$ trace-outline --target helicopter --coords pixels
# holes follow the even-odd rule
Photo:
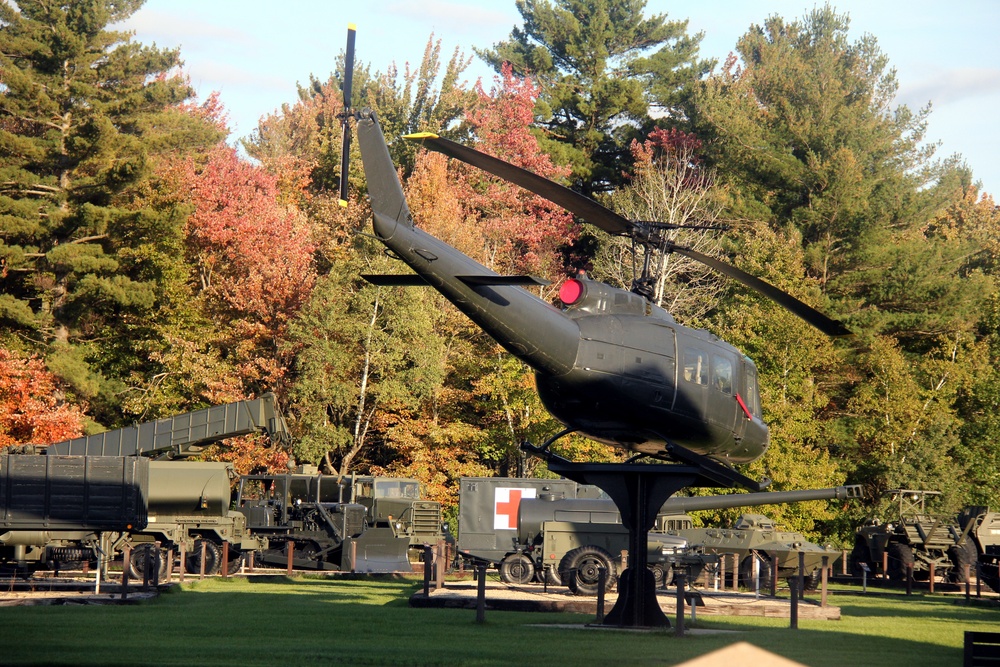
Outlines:
[[[370,283],[386,286],[431,285],[504,348],[533,369],[541,404],[567,428],[546,441],[544,450],[561,436],[574,432],[638,455],[668,460],[695,460],[706,457],[727,465],[751,462],[767,451],[770,433],[762,418],[756,366],[745,354],[707,331],[683,326],[642,292],[648,276],[640,277],[630,291],[592,280],[582,271],[560,285],[558,308],[523,288],[548,283],[530,276],[499,275],[419,228],[412,218],[375,113],[367,109],[353,114],[373,211],[373,227],[376,238],[413,270],[413,274],[364,276]],[[484,170],[536,193],[608,232],[631,237],[638,244],[688,256],[764,294],[831,336],[850,335],[845,327],[784,292],[736,267],[664,239],[665,224],[632,222],[581,194],[519,167],[429,132],[403,137]],[[349,32],[344,89],[345,109],[349,109],[354,32]],[[350,131],[345,117],[341,199],[345,203]]]
[[[539,446],[522,442],[521,449],[545,459],[550,471],[581,483],[597,485],[614,500],[629,534],[630,567],[618,579],[619,598],[603,624],[625,627],[670,626],[656,599],[655,582],[647,567],[648,534],[665,499],[686,486],[741,486],[760,492],[770,480],[754,480],[735,471],[731,465],[753,461],[766,452],[770,433],[762,418],[756,366],[738,349],[708,332],[684,326],[648,298],[648,275],[641,276],[628,291],[576,274],[560,285],[558,305],[544,301],[524,288],[548,283],[526,275],[500,275],[416,226],[375,112],[350,109],[355,30],[350,26],[345,61],[341,203],[346,206],[351,124],[354,120],[371,203],[373,236],[386,247],[386,253],[408,265],[413,273],[362,276],[377,286],[431,286],[505,349],[533,369],[542,405],[566,427]],[[577,192],[511,164],[430,132],[405,137],[522,187],[557,204],[587,222],[615,235],[627,236],[639,247],[681,254],[702,263],[764,295],[832,337],[852,334],[845,326],[773,286],[737,268],[666,239],[667,224],[630,221]],[[598,464],[568,461],[551,450],[553,442],[573,432],[624,449],[633,455],[623,463]]]

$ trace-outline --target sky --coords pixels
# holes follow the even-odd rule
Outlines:
[[[297,101],[297,84],[309,82],[310,74],[326,80],[345,46],[348,23],[357,24],[356,60],[384,73],[393,62],[402,70],[407,63],[418,67],[430,35],[441,41],[444,62],[457,49],[474,59],[466,73],[470,84],[481,77],[488,90],[495,74],[472,51],[508,39],[513,28],[523,24],[513,0],[287,0],[279,4],[271,0],[149,0],[126,22],[114,27],[134,31],[136,41],[165,48],[179,47],[186,72],[201,100],[217,90],[230,116],[231,144],[255,130],[259,119]],[[987,193],[1000,200],[1000,128],[995,110],[1000,109],[1000,0],[839,0],[829,3],[840,13],[850,16],[849,40],[854,42],[867,33],[875,37],[900,83],[896,102],[917,111],[931,102],[926,141],[940,144],[935,155],[942,159],[959,153]],[[666,14],[669,20],[689,20],[688,33],[704,32],[698,56],[723,62],[746,30],[776,14],[791,22],[822,4],[801,0],[646,0],[646,15]]]

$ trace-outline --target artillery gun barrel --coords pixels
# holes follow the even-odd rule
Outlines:
[[[662,505],[661,513],[679,514],[691,511],[787,503],[815,500],[848,499],[858,499],[862,497],[862,487],[858,485],[849,485],[830,488],[775,492],[742,493],[722,495],[670,498]]]

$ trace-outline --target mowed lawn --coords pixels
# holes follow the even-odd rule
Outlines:
[[[0,608],[0,665],[509,665],[523,663],[543,665],[673,665],[742,640],[811,667],[861,665],[920,667],[961,664],[964,630],[1000,631],[1000,608],[995,604],[965,604],[961,596],[842,594],[831,597],[831,603],[841,607],[841,621],[800,620],[798,630],[790,630],[788,619],[700,616],[695,628],[720,632],[673,637],[672,632],[641,632],[585,628],[592,615],[487,611],[485,624],[476,623],[474,610],[410,608],[407,598],[421,586],[415,580],[354,580],[312,577],[262,579],[211,579],[186,584],[149,602],[123,606],[45,606]]]

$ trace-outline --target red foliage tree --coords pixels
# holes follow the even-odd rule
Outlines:
[[[0,348],[0,448],[16,444],[47,444],[81,436],[84,419],[82,411],[76,406],[66,403],[56,377],[46,370],[44,363],[36,357],[23,358],[8,350]]]
[[[288,351],[281,348],[288,323],[308,298],[315,280],[312,258],[314,247],[308,225],[295,209],[282,206],[278,200],[278,177],[238,157],[234,149],[220,145],[199,170],[192,161],[187,163],[185,176],[195,210],[189,219],[187,231],[188,247],[197,267],[203,293],[209,298],[223,323],[231,331],[230,342],[244,380],[263,388],[277,388],[285,374]]]

